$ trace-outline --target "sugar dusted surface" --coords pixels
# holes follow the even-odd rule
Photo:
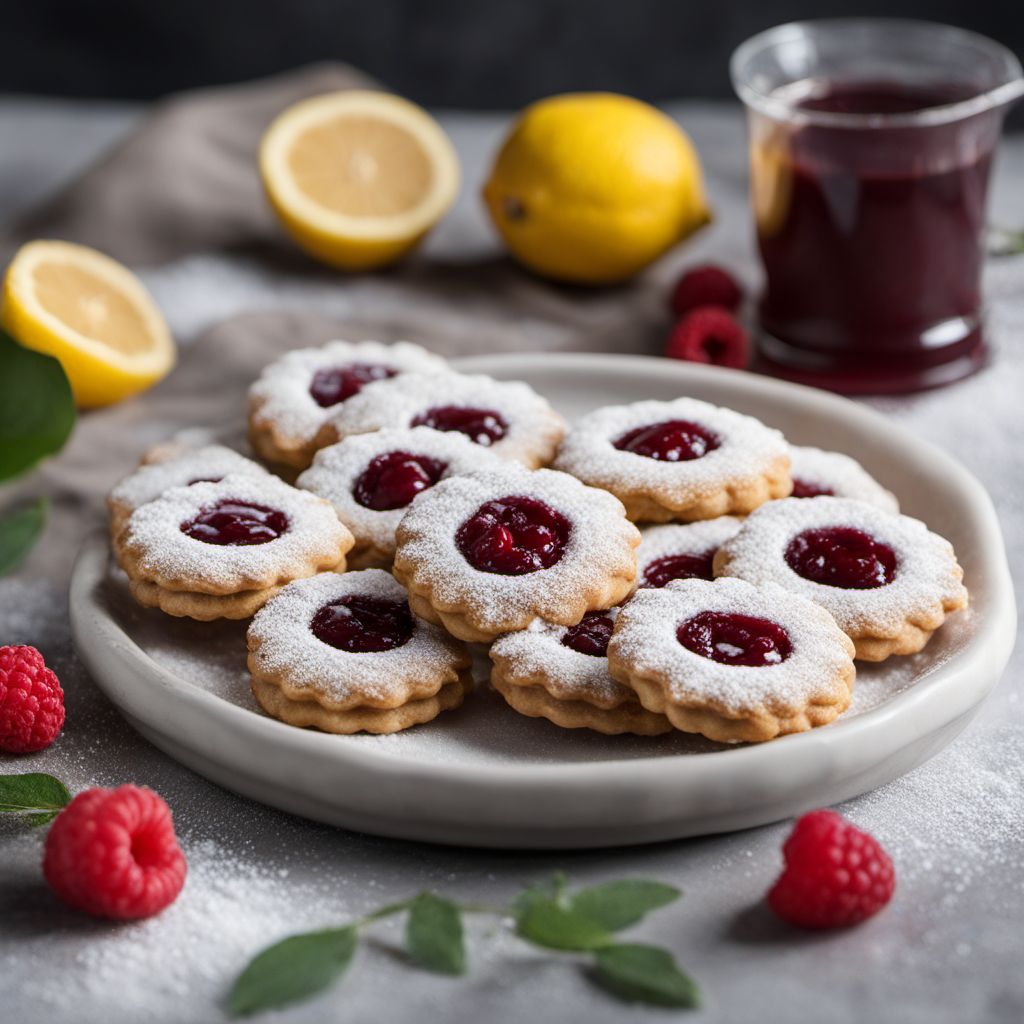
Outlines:
[[[673,401],[644,401],[600,408],[578,420],[563,441],[554,466],[597,486],[609,486],[620,492],[653,493],[682,486],[699,497],[709,496],[732,483],[746,482],[762,477],[778,458],[788,454],[788,447],[781,433],[752,417],[696,399],[680,398]],[[670,420],[692,421],[713,431],[719,437],[720,445],[700,458],[682,462],[665,462],[615,448],[613,442],[631,429]]]
[[[441,479],[481,469],[503,465],[498,457],[460,433],[438,431],[425,427],[389,429],[351,436],[318,452],[311,467],[300,475],[295,484],[330,501],[341,520],[351,529],[359,544],[370,544],[383,551],[394,549],[396,529],[407,508],[378,511],[363,506],[354,498],[353,489],[358,478],[376,456],[390,452],[403,451],[442,460],[448,464]]]
[[[610,645],[626,663],[642,672],[666,673],[671,699],[682,702],[703,701],[739,714],[764,712],[793,713],[817,699],[833,699],[846,693],[846,685],[837,678],[851,663],[845,637],[824,609],[771,583],[759,588],[741,580],[725,579],[710,581],[691,579],[671,581],[665,588],[638,591],[620,613]],[[705,610],[732,613],[766,619],[785,628],[793,650],[780,664],[753,667],[722,664],[692,652],[679,643],[676,633],[679,625]]]
[[[389,344],[373,341],[352,342],[336,340],[319,347],[291,351],[266,367],[249,390],[250,399],[259,402],[259,420],[274,424],[279,435],[300,444],[312,440],[335,407],[322,408],[312,397],[309,390],[315,373],[320,370],[352,363],[367,363],[386,366],[401,373],[441,371],[447,365],[443,359],[410,342],[400,341]]]
[[[731,516],[722,516],[714,519],[684,524],[672,524],[648,527],[641,531],[641,544],[637,550],[638,580],[642,578],[645,568],[652,562],[661,558],[677,555],[700,555],[718,548],[734,535],[741,528],[742,520]]]
[[[842,453],[824,450],[816,447],[790,445],[791,477],[833,491],[832,496],[863,501],[876,505],[886,511],[899,512],[899,504],[896,496],[881,486],[855,459]]]
[[[438,406],[470,407],[492,410],[500,414],[508,425],[505,435],[487,448],[496,455],[526,461],[539,443],[543,446],[552,436],[556,441],[563,428],[563,421],[546,400],[525,383],[514,381],[499,381],[484,375],[465,375],[449,371],[445,373],[412,373],[367,385],[331,415],[330,420],[341,437],[387,428],[407,428],[418,415]]]
[[[774,582],[825,607],[844,629],[870,630],[880,636],[898,636],[908,616],[933,608],[937,603],[960,598],[964,592],[952,546],[943,538],[929,531],[922,521],[886,511],[865,502],[831,497],[771,501],[748,516],[740,532],[722,547],[729,557],[728,574],[759,584]],[[786,563],[785,552],[790,540],[801,531],[834,526],[852,526],[889,545],[897,555],[896,577],[889,584],[871,589],[846,589],[822,585],[801,577]]]
[[[230,474],[263,477],[268,475],[267,471],[257,463],[222,445],[209,445],[193,450],[184,450],[180,454],[159,462],[141,466],[118,483],[110,492],[110,500],[130,510],[155,499],[171,488],[190,485],[194,480],[222,477]]]
[[[215,483],[199,483],[169,490],[159,498],[138,508],[130,517],[123,536],[123,546],[137,555],[140,571],[146,579],[186,580],[193,579],[221,587],[243,587],[251,577],[285,578],[298,567],[303,569],[311,555],[340,545],[347,533],[328,503],[306,491],[296,489],[271,476],[258,477],[230,475]],[[280,510],[288,516],[289,530],[266,544],[240,546],[206,544],[183,533],[179,527],[204,508],[224,499],[234,499]]]

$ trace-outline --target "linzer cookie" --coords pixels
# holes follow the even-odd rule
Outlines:
[[[426,427],[439,431],[463,434],[477,444],[504,458],[518,461],[531,468],[548,465],[565,431],[565,422],[549,403],[525,383],[496,380],[485,375],[438,374],[412,374],[370,385],[334,413],[324,427],[327,443],[352,435],[390,428]]]
[[[290,724],[335,733],[393,733],[435,718],[441,711],[458,707],[472,685],[471,659],[465,647],[440,628],[412,614],[404,588],[383,570],[370,569],[343,574],[324,574],[289,584],[259,611],[247,630],[248,660],[254,696],[265,712]]]
[[[349,437],[318,452],[311,467],[298,477],[297,486],[307,489],[330,501],[340,519],[354,533],[355,545],[348,557],[349,567],[390,566],[394,556],[396,527],[413,499],[442,479],[480,469],[503,466],[502,460],[460,433],[442,432],[423,427],[409,429],[384,430]]]
[[[269,475],[263,467],[229,448],[219,445],[209,445],[191,450],[184,446],[163,449],[156,459],[149,453],[141,465],[113,488],[107,498],[112,537],[117,535],[136,508],[158,497],[171,488],[202,482],[216,482],[230,474],[261,477]]]
[[[774,582],[823,606],[854,642],[858,659],[873,661],[919,652],[951,611],[967,607],[968,597],[953,547],[918,520],[885,511],[866,502],[829,497],[776,501],[751,514],[735,537],[725,543],[715,556],[716,575],[740,577],[756,584]]]
[[[791,461],[791,474],[793,481],[792,497],[803,498],[830,496],[859,500],[874,504],[886,511],[899,512],[899,505],[895,496],[883,487],[855,460],[848,455],[812,447],[803,447],[791,445],[789,449]]]
[[[671,582],[661,589],[642,589],[621,609],[607,650],[611,676],[634,691],[647,711],[665,715],[676,728],[722,742],[758,742],[828,724],[848,707],[855,675],[853,644],[821,606],[771,583],[761,588],[734,578],[710,581],[693,579]]]
[[[554,467],[574,475],[587,484],[609,490],[623,502],[631,520],[654,522],[705,520],[728,514],[745,515],[765,502],[788,495],[791,489],[788,448],[782,434],[751,417],[689,397],[667,402],[647,401],[598,409],[577,422],[561,445]]]
[[[630,592],[636,572],[635,550],[641,536],[626,518],[621,503],[607,492],[585,486],[573,477],[549,470],[528,471],[510,462],[499,471],[480,471],[443,480],[415,500],[399,524],[393,573],[409,590],[411,608],[426,619],[444,625],[453,635],[468,641],[489,642],[501,634],[525,628],[537,617],[565,626],[576,625],[589,610],[611,608]]]
[[[714,519],[685,524],[673,524],[648,527],[641,531],[642,540],[637,552],[637,586],[643,588],[661,588],[672,580],[694,578],[709,580],[713,578],[713,559],[718,548],[739,530],[742,520],[727,515]]]
[[[320,347],[291,351],[267,366],[249,390],[249,440],[257,453],[269,461],[300,469],[307,467],[320,444],[318,437],[326,419],[370,382],[393,378],[408,371],[439,372],[447,366],[444,360],[416,345],[402,341],[386,344],[373,341],[351,342],[338,340]]]
[[[606,652],[618,608],[588,612],[580,623],[570,628],[536,619],[527,629],[502,636],[491,645],[489,653],[493,666],[490,682],[512,708],[526,716],[544,718],[563,728],[587,728],[609,735],[628,733],[655,735],[672,730],[671,724],[665,716],[645,710],[632,690],[615,681],[609,674]]]
[[[269,476],[228,475],[218,482],[204,482],[171,489],[133,512],[114,546],[119,562],[128,575],[131,593],[141,605],[159,608],[169,614],[203,620],[248,618],[286,583],[326,570],[345,571],[345,554],[354,543],[350,531],[340,523],[328,501]]]

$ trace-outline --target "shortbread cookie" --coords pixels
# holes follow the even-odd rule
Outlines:
[[[963,572],[948,541],[929,531],[920,521],[855,500],[827,497],[772,502],[750,516],[737,534],[720,548],[715,558],[715,575],[739,577],[760,585],[771,581],[820,604],[855,643],[857,659],[879,662],[894,654],[911,654],[921,650],[949,612],[967,606],[968,594],[962,583]]]
[[[510,462],[499,471],[481,471],[444,480],[415,500],[398,526],[394,574],[410,590],[410,607],[424,618],[444,625],[453,635],[467,641],[488,642],[501,634],[522,629],[538,617],[566,627],[577,624],[588,610],[610,608],[627,596],[634,580],[639,532],[625,517],[621,503],[609,493],[587,487],[571,476],[548,470],[528,471]]]
[[[249,437],[254,450],[269,461],[300,469],[307,467],[319,445],[317,438],[326,419],[370,382],[388,379],[407,372],[442,372],[447,365],[443,359],[414,344],[402,341],[387,345],[374,341],[352,342],[338,340],[320,347],[291,351],[267,366],[249,390]]]
[[[791,492],[788,447],[781,433],[746,415],[689,397],[668,401],[642,401],[629,405],[605,407],[586,415],[569,431],[558,453],[554,468],[568,472],[590,485],[611,491],[624,502],[629,517],[636,522],[688,521],[710,519],[727,514],[745,515],[768,500],[784,497]]]
[[[522,382],[496,380],[486,375],[442,374],[412,374],[368,386],[357,396],[343,405],[330,417],[321,440],[329,443],[348,436],[382,429],[424,426],[443,432],[457,432],[501,457],[518,461],[531,468],[547,465],[551,460],[565,432],[565,422],[546,400]]]
[[[354,543],[351,533],[339,521],[328,501],[292,487],[271,476],[228,475],[218,482],[204,482],[172,489],[132,512],[114,547],[118,560],[128,576],[132,594],[142,605],[162,608],[167,614],[202,619],[249,617],[285,583],[326,570],[344,571],[344,556]]]
[[[112,537],[117,535],[132,512],[141,505],[153,500],[169,489],[201,482],[217,482],[229,474],[262,477],[270,475],[263,467],[229,448],[219,445],[208,445],[197,449],[191,449],[181,446],[167,457],[149,461],[149,454],[142,464],[113,488],[107,498]]]
[[[442,629],[411,614],[405,589],[383,570],[371,569],[343,574],[323,574],[291,583],[259,611],[248,628],[248,662],[255,699],[268,714],[296,726],[311,726],[330,733],[391,733],[434,719],[441,711],[459,706],[472,685],[471,658],[464,645],[447,635]]]
[[[641,531],[642,540],[637,552],[637,586],[643,588],[661,588],[672,580],[694,578],[710,580],[714,577],[713,561],[716,550],[739,530],[742,520],[728,515],[714,519],[684,524],[673,524],[648,527]]]
[[[563,728],[587,728],[609,735],[628,733],[653,736],[672,729],[667,717],[644,710],[633,691],[612,679],[608,671],[606,652],[618,608],[588,612],[581,622],[571,628],[536,619],[527,629],[502,636],[492,644],[489,652],[492,663],[491,683],[511,707],[528,717],[542,717]]]
[[[803,447],[790,445],[791,475],[793,482],[792,498],[804,498],[830,496],[859,500],[874,504],[886,511],[899,512],[899,505],[895,495],[881,486],[856,460],[842,453],[824,450],[814,447]]]
[[[296,484],[330,501],[338,516],[354,535],[356,544],[348,557],[349,567],[390,566],[394,556],[396,527],[415,496],[443,479],[476,470],[504,466],[503,461],[461,434],[416,427],[411,429],[384,430],[349,437],[318,452],[311,467],[299,476]]]
[[[665,588],[640,590],[620,612],[607,652],[611,676],[633,690],[648,711],[666,715],[676,728],[722,742],[759,742],[830,723],[849,706],[854,678],[853,644],[824,609],[808,600],[771,583],[759,588],[737,579],[706,580],[671,581]]]

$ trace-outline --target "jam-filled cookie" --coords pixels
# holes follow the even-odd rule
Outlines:
[[[609,735],[628,733],[655,735],[670,731],[672,725],[665,716],[648,711],[642,706],[632,690],[615,681],[609,674],[606,653],[618,608],[588,612],[580,623],[567,627],[536,619],[527,629],[502,636],[491,645],[489,653],[493,664],[491,683],[511,707],[525,716],[544,718],[563,728],[587,728]]]
[[[804,447],[790,445],[791,471],[793,483],[792,498],[807,498],[821,496],[831,496],[865,501],[890,512],[899,512],[899,506],[895,495],[881,486],[856,460],[842,453],[824,450],[814,447]]]
[[[373,341],[351,342],[337,340],[319,347],[291,351],[266,367],[249,391],[249,438],[255,452],[269,461],[300,469],[307,467],[320,444],[317,439],[326,419],[370,382],[393,378],[408,372],[441,372],[447,365],[443,359],[412,343],[402,341],[386,344]]]
[[[415,500],[399,524],[393,574],[409,589],[411,608],[426,619],[443,625],[454,635],[467,641],[488,642],[502,634],[522,629],[538,617],[560,625],[575,626],[588,610],[611,608],[628,595],[634,580],[639,532],[625,517],[621,503],[610,493],[587,487],[573,477],[550,470],[529,471],[510,463],[498,471],[481,471],[444,480]]]
[[[345,554],[353,544],[352,534],[339,521],[328,501],[292,487],[273,477],[229,475],[217,482],[204,482],[172,489],[132,512],[114,547],[118,560],[128,576],[131,593],[141,605],[159,608],[169,614],[202,620],[248,618],[286,583],[326,570],[345,571]]]
[[[130,515],[141,505],[153,500],[169,489],[201,482],[217,482],[229,474],[260,477],[270,476],[263,467],[229,448],[219,445],[209,445],[196,449],[185,448],[168,449],[166,457],[155,460],[150,456],[134,471],[122,480],[112,489],[107,498],[112,537],[117,535]]]
[[[684,524],[673,524],[648,527],[641,531],[641,543],[637,550],[637,587],[642,588],[661,588],[672,580],[695,578],[709,580],[714,578],[713,561],[716,550],[739,530],[742,520],[728,515],[713,519]]]
[[[412,374],[370,386],[335,412],[324,428],[327,443],[355,434],[390,428],[427,427],[438,431],[459,433],[504,458],[518,461],[531,468],[548,465],[565,433],[565,422],[547,401],[525,383],[514,381],[499,381],[484,375],[449,374]]]
[[[554,465],[588,484],[611,491],[624,503],[631,520],[655,522],[705,520],[728,514],[745,515],[765,502],[791,493],[788,447],[781,433],[746,415],[689,397],[668,401],[643,401],[629,405],[604,407],[585,416],[567,433]]]
[[[774,582],[823,606],[855,643],[857,658],[873,662],[920,651],[950,611],[966,607],[969,598],[962,582],[963,573],[950,542],[928,530],[922,522],[859,501],[829,497],[775,501],[750,516],[735,537],[725,543],[714,557],[716,575],[740,577],[757,584]]]
[[[392,733],[434,719],[440,712],[458,707],[472,686],[471,658],[465,647],[440,628],[412,614],[404,587],[379,568],[341,574],[328,573],[290,583],[258,612],[247,630],[248,660],[254,696],[265,712],[290,724],[344,734],[359,732]]]
[[[849,706],[854,678],[853,644],[821,606],[771,583],[761,588],[736,579],[671,581],[665,588],[640,590],[620,612],[607,650],[611,675],[634,691],[648,711],[666,715],[676,728],[722,742],[758,742],[830,723]]]
[[[355,545],[348,557],[349,567],[390,566],[394,556],[396,527],[414,498],[442,479],[476,470],[504,466],[503,461],[461,434],[416,427],[411,429],[384,430],[351,436],[318,452],[311,467],[301,474],[296,483],[331,502],[339,518],[354,533]]]

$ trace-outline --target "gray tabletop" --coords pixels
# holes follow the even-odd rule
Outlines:
[[[40,836],[0,821],[0,979],[5,1020],[63,1022],[218,1021],[229,981],[257,949],[291,932],[337,923],[426,887],[490,903],[506,901],[522,882],[563,868],[579,884],[632,875],[663,879],[686,890],[683,902],[654,916],[636,935],[669,946],[701,985],[706,1006],[688,1017],[695,1022],[729,1021],[900,1022],[1018,1021],[1024,1018],[1024,976],[1020,969],[1024,907],[1024,734],[1020,680],[1024,654],[1019,647],[1003,682],[962,737],[925,766],[882,789],[842,806],[841,811],[883,841],[897,865],[897,896],[887,911],[857,930],[824,936],[798,935],[772,920],[759,902],[778,869],[787,823],[727,836],[626,850],[548,854],[500,853],[424,846],[347,833],[294,818],[231,795],[179,766],[138,737],[91,684],[70,646],[65,595],[32,575],[31,562],[19,576],[0,581],[0,643],[35,643],[60,675],[68,697],[68,726],[52,750],[0,766],[5,770],[54,772],[74,789],[132,781],[154,787],[170,802],[191,872],[178,903],[154,920],[125,926],[90,920],[60,908],[40,880]],[[266,1018],[285,1021],[488,1022],[623,1022],[665,1020],[669,1012],[622,1006],[593,989],[571,959],[540,956],[499,929],[473,926],[469,977],[455,981],[413,970],[401,959],[397,926],[384,924],[340,987],[319,999]],[[1015,573],[1024,567],[1024,469],[1020,405],[1024,387],[1024,257],[996,262],[986,272],[997,358],[993,368],[948,391],[873,403],[963,460],[990,489],[1000,514]],[[243,259],[197,257],[145,274],[180,337],[187,340],[210,323],[253,306],[310,306],[349,313],[411,300],[397,284],[372,279],[342,290],[327,284],[273,279]],[[74,175],[139,117],[133,107],[0,100],[0,218],[5,219]],[[703,156],[719,219],[681,258],[686,262],[712,256],[756,276],[746,210],[742,122],[734,106],[680,105],[672,109],[691,131]],[[459,260],[487,258],[495,246],[475,199],[476,181],[507,119],[502,115],[444,115],[471,179],[454,213],[428,243],[433,253]],[[996,173],[994,220],[1024,225],[1024,137],[1007,141]]]

